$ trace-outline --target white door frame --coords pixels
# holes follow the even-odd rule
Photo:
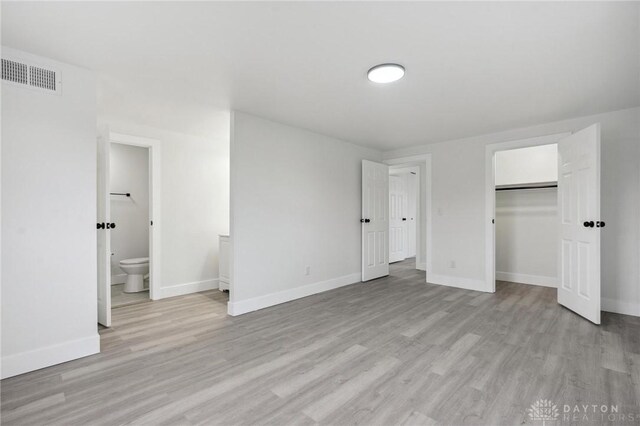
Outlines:
[[[431,200],[432,184],[432,154],[425,154],[387,159],[383,161],[390,166],[395,166],[410,167],[416,164],[424,164],[425,168],[425,176],[420,176],[420,181],[418,187],[421,188],[425,183],[425,197],[426,211],[423,212],[421,206],[422,202],[419,189],[418,199],[417,218],[417,222],[416,226],[419,239],[416,242],[416,265],[417,269],[423,269],[418,267],[420,259],[423,259],[422,241],[425,240],[426,244],[425,262],[424,269],[427,271],[426,278],[427,283],[429,274],[432,270],[432,204]],[[426,214],[426,230],[421,230],[422,214]]]
[[[503,142],[486,145],[485,152],[485,242],[485,288],[478,290],[495,293],[495,226],[494,222],[495,218],[495,205],[496,201],[495,190],[495,153],[499,151],[553,144],[570,135],[571,131],[554,134],[524,139]]]
[[[150,267],[149,296],[151,300],[157,300],[161,298],[161,235],[162,222],[160,217],[161,211],[161,149],[160,140],[143,137],[135,136],[112,132],[109,132],[109,143],[113,143],[148,148],[149,150],[149,177],[150,189],[149,194],[150,198],[149,203],[149,251]]]

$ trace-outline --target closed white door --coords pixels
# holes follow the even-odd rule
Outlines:
[[[391,175],[389,178],[389,263],[400,261],[406,258],[406,203],[406,198],[403,177]]]
[[[110,143],[107,136],[104,135],[98,138],[97,165],[98,174],[97,179],[98,190],[97,191],[97,222],[98,226],[97,230],[98,254],[97,265],[98,275],[97,279],[98,291],[98,323],[110,328],[111,323],[111,252],[109,231],[107,225],[110,219],[110,196],[109,192],[110,150]]]
[[[389,177],[387,165],[365,160],[362,160],[362,216],[361,220],[362,226],[362,281],[366,281],[384,276],[389,275],[388,246],[389,222],[388,216],[389,210]]]
[[[558,199],[560,228],[559,265],[560,284],[558,290],[558,303],[568,308],[596,324],[600,324],[600,286],[600,233],[605,224],[600,217],[600,124],[595,124],[558,142]]]

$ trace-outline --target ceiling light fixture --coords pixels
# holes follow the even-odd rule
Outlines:
[[[404,76],[405,72],[404,67],[398,64],[391,63],[387,63],[374,66],[368,71],[367,76],[370,81],[377,83],[390,83],[396,81],[400,79]]]

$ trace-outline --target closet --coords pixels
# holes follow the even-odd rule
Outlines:
[[[496,194],[495,239],[496,249],[496,280],[553,287],[557,287],[557,240],[558,231],[557,218],[557,145],[554,144],[497,152],[495,158]]]

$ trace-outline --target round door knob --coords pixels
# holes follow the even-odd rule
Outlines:
[[[370,223],[370,219],[365,219],[365,223]]]
[[[583,223],[584,227],[589,227],[593,228],[595,224],[594,225],[594,221],[586,221]]]
[[[605,222],[603,221],[597,221],[596,223],[596,227],[603,228],[601,227],[605,227]]]
[[[107,229],[114,229],[116,226],[116,224],[114,223],[107,223],[106,225]]]

